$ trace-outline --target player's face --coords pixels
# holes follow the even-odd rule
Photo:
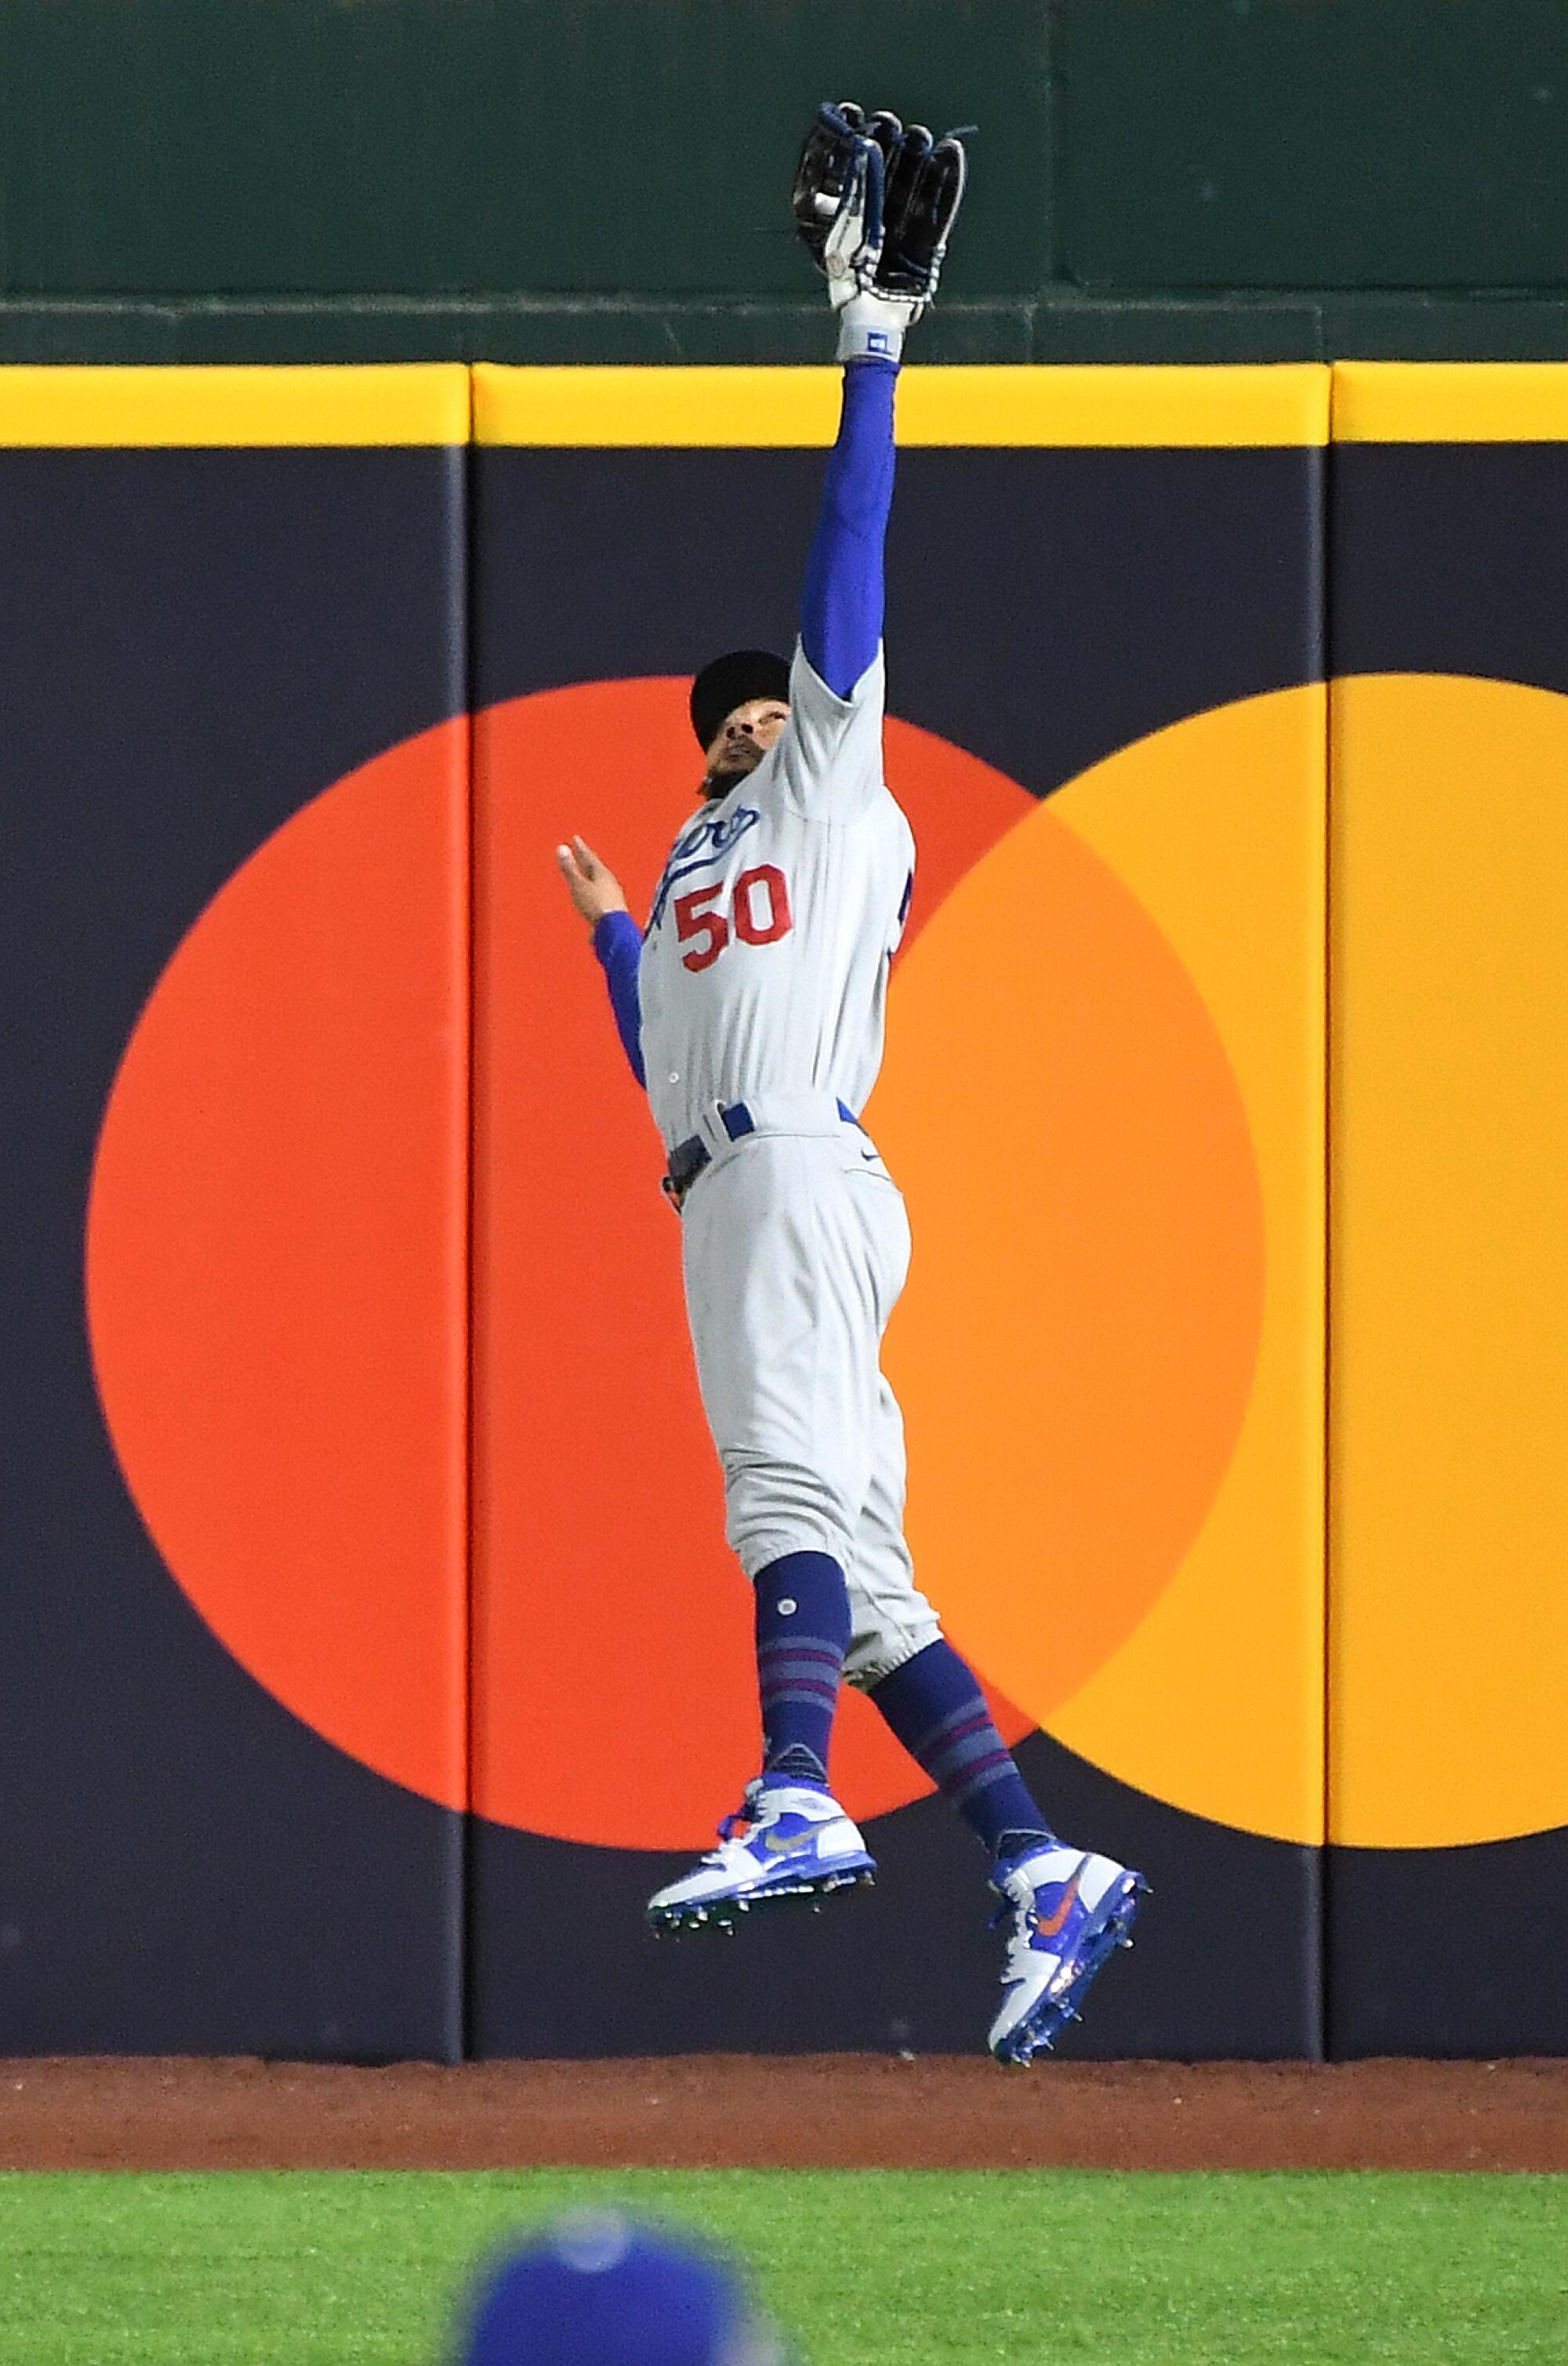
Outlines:
[[[721,799],[739,780],[749,774],[775,742],[788,716],[788,705],[773,698],[753,699],[732,710],[706,750],[706,774],[702,790],[705,800]]]

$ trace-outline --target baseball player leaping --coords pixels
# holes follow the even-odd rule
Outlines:
[[[894,402],[903,337],[931,299],[965,175],[961,142],[847,105],[823,107],[802,152],[794,197],[796,224],[829,281],[844,369],[842,413],[805,583],[794,662],[757,650],[720,657],[695,678],[690,715],[706,762],[700,807],[677,836],[640,937],[615,876],[580,839],[557,854],[604,970],[620,1036],[669,1151],[665,1188],[682,1213],[685,1294],[703,1401],[724,1471],[728,1538],[753,1583],[762,1767],[713,1853],[649,1903],[654,1929],[722,1928],[779,1899],[812,1899],[874,1876],[873,1858],[828,1783],[829,1738],[841,1679],[865,1689],[897,1736],[987,1845],[1008,1938],[1001,2002],[988,2036],[998,2059],[1023,2064],[1077,2013],[1089,1982],[1129,1930],[1145,1884],[1137,1873],[1055,1837],[993,1724],[978,1685],[916,1585],[902,1527],[906,1456],[899,1408],[879,1364],[880,1339],[905,1281],[910,1240],[902,1196],[858,1120],[880,1068],[888,965],[909,908],[915,852],[908,823],[882,779],[884,545],[894,480]]]

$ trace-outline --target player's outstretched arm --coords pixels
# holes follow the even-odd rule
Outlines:
[[[556,849],[556,858],[575,909],[591,929],[593,949],[604,969],[618,1034],[637,1084],[647,1087],[640,1041],[641,1025],[638,978],[641,935],[628,910],[619,881],[580,836]]]
[[[779,766],[793,802],[806,810],[848,817],[874,798],[880,785],[881,672],[878,661],[885,612],[884,554],[895,471],[894,405],[904,337],[931,302],[965,180],[964,150],[953,134],[942,141],[885,111],[870,116],[848,102],[822,107],[802,150],[792,202],[797,229],[825,276],[839,325],[838,358],[844,364],[842,408],[802,592],[801,652],[812,675],[791,685],[791,717]]]
[[[894,406],[897,364],[867,358],[845,366],[840,430],[826,471],[822,507],[807,561],[802,596],[801,641],[808,664],[837,698],[848,702],[874,660],[882,637],[885,608],[884,554],[895,472]]]

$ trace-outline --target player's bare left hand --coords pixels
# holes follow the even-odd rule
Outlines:
[[[576,911],[592,930],[609,914],[627,909],[626,898],[616,877],[579,835],[569,843],[557,846],[556,858]]]

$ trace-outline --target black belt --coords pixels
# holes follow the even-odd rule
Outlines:
[[[713,1155],[701,1135],[694,1135],[679,1144],[670,1152],[667,1169],[660,1186],[678,1211],[694,1182],[712,1161]],[[731,1143],[755,1132],[755,1122],[748,1107],[743,1101],[718,1108],[717,1115]],[[858,1124],[855,1115],[840,1098],[836,1104],[841,1118],[850,1124]]]

